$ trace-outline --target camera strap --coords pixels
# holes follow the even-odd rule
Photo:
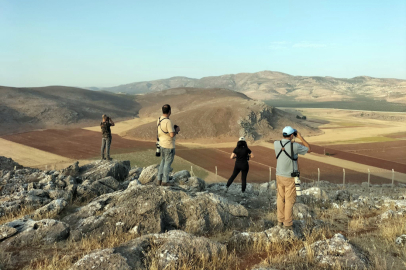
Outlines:
[[[282,141],[280,141],[280,142],[282,148],[278,154],[276,158],[277,160],[283,151],[292,161],[292,169],[294,173],[294,161],[295,161],[299,160],[296,158],[295,160],[294,155],[293,143],[290,141],[289,141],[283,145]],[[291,143],[291,155],[287,154],[289,153],[287,151],[286,153],[285,146],[290,143]]]
[[[162,127],[161,126],[161,122],[166,119],[170,119],[168,118],[162,118],[164,119],[159,118],[158,121],[159,121],[158,126],[158,128],[159,126],[161,130],[164,134],[168,134],[170,132],[167,132],[163,131]],[[159,141],[158,130],[157,131],[157,141]]]

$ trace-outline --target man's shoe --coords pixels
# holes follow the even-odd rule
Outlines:
[[[162,180],[159,180],[157,184],[159,186],[163,185],[162,184]]]
[[[164,182],[160,185],[163,186],[173,186],[173,184],[172,183],[168,183]]]
[[[283,227],[283,222],[278,222],[278,226],[277,224],[278,227]]]
[[[112,161],[112,158],[108,157],[107,156],[106,160],[111,161]]]
[[[293,230],[293,226],[284,226],[285,229],[289,230]]]

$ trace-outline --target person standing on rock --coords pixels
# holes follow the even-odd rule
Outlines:
[[[169,104],[165,104],[162,108],[163,115],[157,120],[158,137],[161,155],[161,161],[158,173],[158,185],[167,186],[172,186],[169,182],[169,175],[171,170],[171,166],[174,160],[175,154],[175,145],[176,135],[179,133],[180,129],[178,126],[174,126],[172,122],[169,118],[171,114],[171,108]]]
[[[226,191],[227,193],[228,189],[235,179],[240,172],[241,172],[242,176],[241,175],[242,185],[242,190],[243,194],[244,194],[246,187],[246,182],[247,176],[249,169],[249,164],[248,162],[249,158],[254,158],[254,154],[252,152],[248,147],[246,141],[244,137],[241,137],[238,142],[236,147],[230,157],[230,159],[236,159],[234,170],[226,185]]]
[[[298,131],[289,126],[286,126],[283,130],[283,139],[279,141],[275,141],[274,144],[275,152],[277,160],[276,172],[277,190],[277,217],[279,226],[284,226],[288,229],[292,229],[293,221],[293,206],[296,201],[296,186],[294,177],[298,176],[298,154],[304,155],[310,151],[310,146]],[[291,141],[296,137],[301,140],[302,144]]]
[[[111,130],[110,126],[116,126],[111,118],[104,114],[102,116],[102,121],[100,125],[101,127],[102,133],[102,137],[101,156],[101,160],[105,160],[105,156],[104,154],[106,148],[106,158],[107,160],[111,160],[110,155],[110,148],[112,139]]]

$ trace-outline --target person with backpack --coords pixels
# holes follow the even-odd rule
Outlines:
[[[295,177],[299,177],[298,159],[298,155],[304,155],[311,152],[310,146],[298,131],[287,125],[283,130],[283,140],[273,142],[277,161],[276,171],[277,193],[277,212],[278,226],[282,227],[283,226],[288,229],[292,229],[293,221],[293,206],[296,201],[296,192]],[[293,141],[295,137],[301,140],[302,144]]]
[[[246,141],[244,137],[241,137],[237,143],[237,145],[230,157],[230,159],[236,159],[234,170],[226,185],[226,192],[228,192],[228,189],[235,179],[240,172],[241,172],[242,176],[241,175],[242,185],[242,193],[245,195],[246,184],[247,176],[249,169],[249,164],[248,162],[250,158],[254,158],[254,154],[252,152],[248,147]]]
[[[111,160],[110,155],[110,148],[112,139],[111,130],[110,126],[116,126],[111,118],[104,114],[102,116],[102,121],[100,124],[102,133],[102,137],[101,156],[101,161],[105,160],[105,156],[104,154],[106,148],[106,159],[110,161]]]
[[[171,169],[171,165],[174,160],[175,154],[175,136],[180,132],[180,128],[176,125],[174,126],[172,122],[169,118],[171,114],[171,108],[169,104],[165,104],[162,108],[163,115],[158,119],[157,124],[157,134],[158,146],[160,150],[161,161],[158,173],[158,185],[167,186],[172,186],[169,182],[169,176]]]

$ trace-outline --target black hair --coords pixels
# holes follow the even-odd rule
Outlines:
[[[163,114],[168,114],[171,110],[171,108],[169,104],[165,104],[164,106],[163,104],[162,110]]]
[[[283,137],[286,138],[290,138],[290,137],[292,134],[287,135],[286,133],[283,133]]]
[[[247,148],[248,147],[246,141],[238,141],[237,146],[237,148],[242,148],[246,147]]]

